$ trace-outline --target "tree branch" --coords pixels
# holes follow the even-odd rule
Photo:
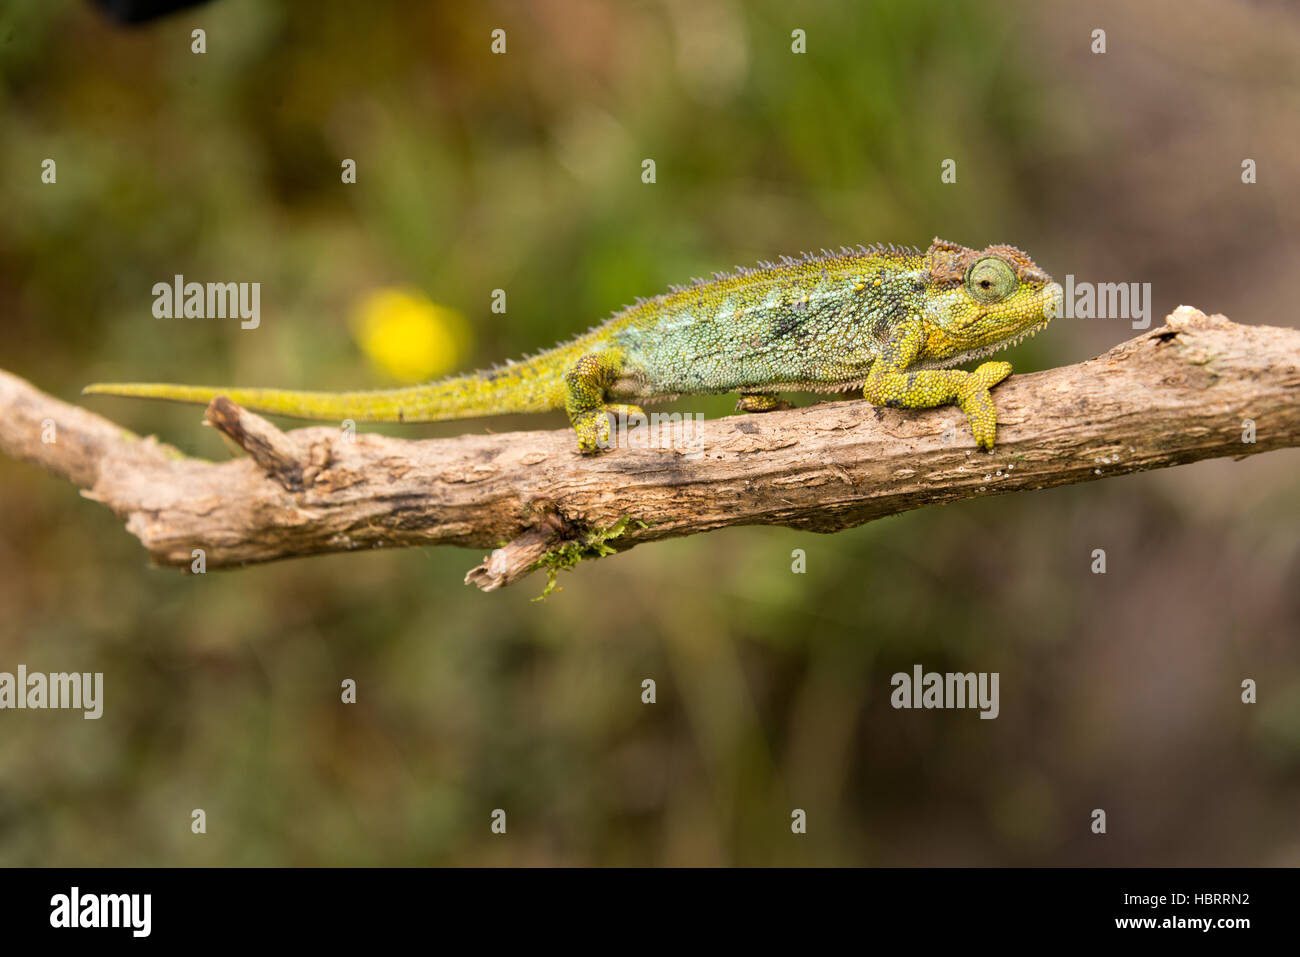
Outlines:
[[[1241,325],[1182,306],[1161,326],[1084,363],[1011,378],[993,392],[1001,421],[996,450],[977,453],[963,417],[955,408],[919,411],[878,409],[858,400],[702,422],[693,435],[680,424],[644,429],[653,448],[619,448],[594,458],[580,457],[569,430],[482,435],[416,442],[319,426],[286,433],[222,397],[211,403],[205,418],[250,454],[222,464],[190,459],[151,439],[142,439],[89,412],[54,399],[0,371],[0,449],[66,478],[118,514],[159,565],[189,567],[198,548],[210,569],[345,550],[439,544],[497,549],[466,577],[485,591],[511,584],[542,564],[555,568],[582,557],[733,525],[766,523],[827,533],[928,504],[1071,483],[1223,456],[1242,456],[1300,444],[1300,330]]]

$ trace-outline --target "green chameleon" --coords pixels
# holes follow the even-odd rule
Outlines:
[[[989,390],[1012,373],[1007,361],[982,362],[972,373],[950,367],[1011,345],[1044,326],[1055,313],[1054,283],[1024,252],[1002,244],[979,251],[936,239],[925,253],[910,248],[874,247],[765,263],[640,300],[582,335],[522,361],[432,383],[395,390],[339,393],[157,384],[94,384],[84,392],[205,403],[220,395],[255,411],[300,418],[414,422],[566,409],[581,452],[591,454],[608,446],[612,415],[644,415],[636,404],[691,394],[739,393],[738,411],[761,412],[790,407],[778,397],[781,391],[841,392],[859,389],[869,403],[916,410],[955,403],[968,417],[978,448],[992,450],[998,422]]]

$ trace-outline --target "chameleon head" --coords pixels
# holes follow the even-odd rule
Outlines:
[[[1038,331],[1059,312],[1060,287],[1023,252],[1009,245],[994,245],[978,251],[936,238],[926,253],[926,342],[921,358],[927,364],[950,366],[1005,348]]]

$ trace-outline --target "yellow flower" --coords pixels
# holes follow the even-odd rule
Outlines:
[[[419,382],[454,371],[469,351],[471,334],[467,321],[459,312],[434,302],[417,290],[409,288],[387,288],[374,291],[358,302],[354,310],[354,334],[363,351],[384,374],[406,383]]]

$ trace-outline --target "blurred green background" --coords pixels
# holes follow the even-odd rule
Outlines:
[[[170,865],[505,864],[1300,864],[1300,452],[1288,451],[918,511],[830,537],[773,528],[734,529],[645,547],[580,567],[543,603],[540,576],[489,596],[460,583],[481,554],[442,548],[331,556],[195,577],[157,569],[111,514],[35,467],[0,458],[0,669],[104,671],[105,716],[92,722],[73,712],[0,712],[0,864]],[[1249,323],[1296,325],[1294,265],[1300,252],[1300,13],[1271,3],[978,3],[585,2],[357,5],[223,0],[130,30],[71,0],[0,7],[0,367],[198,456],[230,455],[194,408],[76,397],[91,380],[155,380],[342,389],[392,385],[401,372],[367,332],[414,328],[417,366],[472,368],[549,345],[674,282],[785,253],[864,242],[1018,244],[1057,278],[1154,283],[1154,323],[1183,301]],[[1001,716],[891,709],[889,676],[918,662],[928,670],[1000,672]],[[151,286],[178,273],[195,280],[262,282],[262,325],[154,319]],[[1062,320],[1008,356],[1020,372],[1080,361],[1136,334],[1124,320]],[[408,437],[565,425],[561,416],[387,429]],[[735,402],[726,397],[683,406],[714,417]],[[1090,834],[1090,811],[1108,811],[1109,834]],[[1259,681],[1259,704],[1239,703],[1245,677]],[[508,835],[489,832],[492,809],[508,811]],[[358,704],[339,703],[342,679],[358,681]],[[1108,574],[1090,574],[1092,549],[1107,549]],[[808,834],[790,834],[791,809],[808,812]],[[40,184],[43,158],[57,159],[57,185]],[[658,704],[641,704],[642,679],[657,680]],[[207,811],[207,834],[190,833],[191,809]],[[489,53],[492,29],[506,30],[507,54]],[[1258,184],[1241,184],[1244,157],[1257,160]],[[943,159],[957,160],[957,184],[939,182]],[[342,159],[357,161],[357,184],[340,183]],[[1094,28],[1107,30],[1107,54],[1090,52]],[[807,574],[791,574],[793,549],[807,551]],[[194,28],[206,30],[207,54],[190,53]],[[794,28],[807,31],[807,54],[790,52]],[[657,183],[641,183],[642,159],[657,161]],[[507,290],[507,314],[489,310],[495,288]]]

